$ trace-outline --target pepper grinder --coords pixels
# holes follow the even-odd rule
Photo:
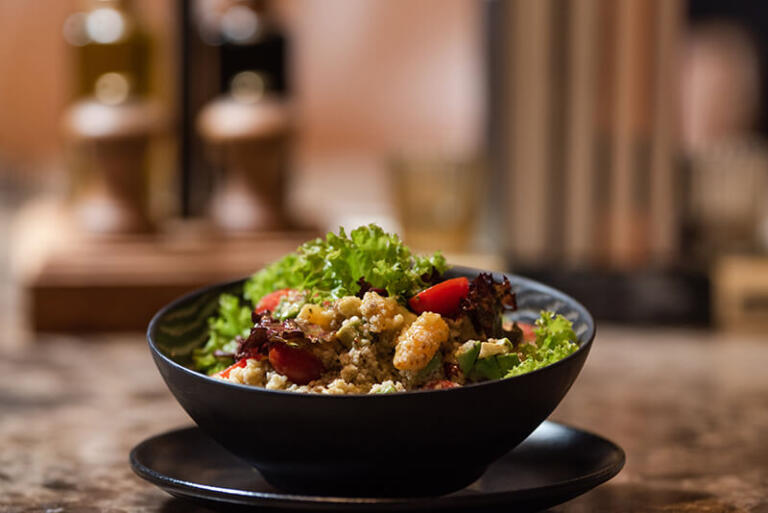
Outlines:
[[[75,102],[64,112],[63,127],[74,158],[72,169],[73,195],[75,215],[81,229],[94,234],[111,235],[146,232],[152,229],[149,213],[149,141],[159,128],[160,118],[158,105],[149,100],[152,38],[137,14],[133,0],[88,0],[83,2],[84,8],[70,15],[64,25],[63,34],[69,49],[69,63]]]
[[[86,231],[96,234],[110,235],[141,233],[151,231],[153,227],[150,219],[148,201],[148,181],[146,161],[150,139],[158,128],[160,116],[157,106],[147,101],[128,101],[118,104],[110,104],[88,99],[73,104],[64,114],[63,121],[65,135],[72,145],[81,162],[81,167],[74,211],[79,225]]]
[[[213,100],[202,109],[197,121],[197,126],[215,170],[214,190],[209,205],[209,215],[217,227],[228,233],[271,231],[288,229],[294,226],[284,208],[290,144],[293,130],[289,105],[283,97],[264,93],[263,81],[257,72],[243,71],[233,79],[231,92]]]

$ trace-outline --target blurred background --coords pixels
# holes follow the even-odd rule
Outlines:
[[[181,293],[211,282],[243,276],[324,231],[374,222],[399,233],[418,251],[443,250],[454,263],[516,272],[539,278],[580,298],[600,319],[635,324],[695,325],[714,329],[768,332],[768,10],[762,2],[696,0],[324,0],[5,0],[0,5],[0,316],[7,340],[22,340],[22,333],[141,330],[155,310]]]

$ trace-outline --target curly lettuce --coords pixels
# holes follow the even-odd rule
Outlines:
[[[316,303],[356,294],[361,288],[359,281],[362,277],[373,288],[386,290],[388,294],[403,301],[430,285],[430,276],[443,273],[448,267],[443,256],[439,252],[427,257],[413,255],[396,234],[389,234],[375,224],[355,228],[347,235],[342,227],[338,234],[328,233],[325,239],[320,238],[304,243],[297,251],[286,256],[253,275],[245,284],[243,296],[254,304],[262,297],[272,291],[284,288],[308,291],[308,302]]]
[[[578,350],[577,339],[571,321],[561,315],[556,315],[552,312],[542,311],[539,319],[537,319],[535,332],[536,338],[535,343],[524,343],[518,351],[525,357],[523,361],[507,370],[504,377],[509,377],[527,373],[544,367],[563,359]]]

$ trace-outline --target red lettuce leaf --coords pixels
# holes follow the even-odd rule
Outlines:
[[[461,312],[469,318],[475,330],[480,337],[486,338],[499,338],[510,335],[502,327],[502,315],[505,310],[516,310],[516,300],[509,281],[506,277],[500,282],[494,281],[491,273],[482,273],[470,282],[469,293],[460,303]]]

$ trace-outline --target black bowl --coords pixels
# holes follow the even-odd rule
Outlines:
[[[548,367],[520,376],[445,390],[404,392],[394,394],[333,396],[269,390],[224,382],[186,368],[191,350],[206,340],[207,318],[215,312],[218,296],[223,292],[239,293],[243,280],[209,287],[180,298],[161,310],[151,321],[148,330],[149,347],[158,368],[171,392],[200,428],[229,451],[257,467],[269,483],[290,493],[359,496],[420,496],[447,493],[462,488],[477,479],[489,465],[523,441],[553,411],[574,382],[588,354],[596,330],[589,312],[571,297],[544,285],[515,275],[507,275],[517,295],[518,309],[512,318],[532,323],[544,308],[567,316],[574,324],[580,348],[570,356]],[[477,276],[479,270],[454,267],[448,276]],[[505,275],[494,273],[496,280]]]

